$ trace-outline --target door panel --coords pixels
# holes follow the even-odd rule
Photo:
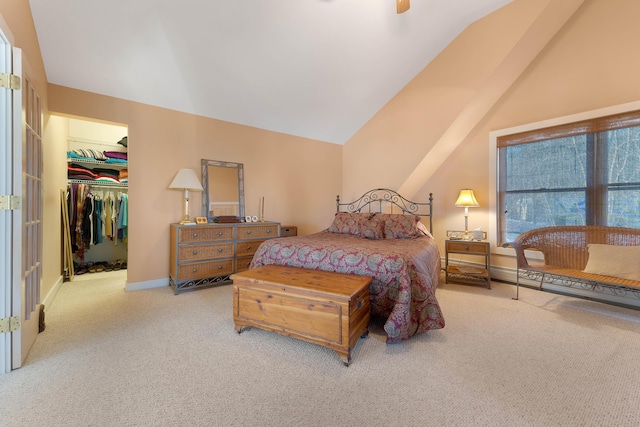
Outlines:
[[[12,316],[20,316],[22,322],[23,315],[22,304],[24,297],[22,286],[22,221],[23,209],[12,211],[12,272],[11,276],[12,290]],[[12,172],[12,194],[22,199],[23,192],[22,183],[22,143],[23,139],[22,124],[22,111],[24,91],[24,84],[22,90],[14,92],[13,99],[13,115]],[[11,368],[15,369],[21,366],[22,360],[22,323],[21,328],[11,333]],[[13,48],[13,74],[22,76],[22,61],[20,49]]]
[[[19,346],[14,341],[13,369],[20,367],[38,334],[39,320],[38,312],[39,308],[42,273],[42,173],[42,149],[41,128],[42,116],[39,96],[27,75],[23,75],[24,126],[21,141],[21,147],[22,161],[15,165],[22,165],[19,182],[22,186],[22,237],[21,241],[22,263],[21,276],[20,280],[22,301],[21,308],[21,342]],[[19,253],[14,245],[14,253]],[[19,347],[20,354],[17,353]]]
[[[12,176],[11,172],[12,158],[12,91],[7,88],[0,88],[0,194],[5,195],[11,194],[12,188]],[[11,316],[12,298],[11,276],[12,270],[11,265],[12,227],[12,213],[8,210],[0,210],[0,318],[6,318]],[[0,374],[11,371],[11,333],[0,333]],[[0,73],[11,73],[11,46],[0,29]]]

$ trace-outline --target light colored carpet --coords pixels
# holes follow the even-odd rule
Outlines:
[[[358,341],[350,368],[343,366],[337,354],[327,348],[254,328],[237,335],[232,320],[232,288],[227,286],[174,295],[169,287],[125,293],[125,271],[81,276],[73,282],[63,284],[53,304],[46,311],[46,330],[40,334],[23,367],[0,378],[0,426],[451,426],[640,426],[640,311],[520,288],[521,301],[513,301],[514,287],[494,282],[491,290],[467,285],[443,284],[437,293],[447,324],[443,330],[432,331],[399,344],[386,345],[380,324],[373,324],[369,338]]]

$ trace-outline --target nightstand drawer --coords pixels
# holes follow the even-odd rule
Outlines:
[[[481,242],[447,241],[446,244],[446,250],[451,253],[464,253],[484,255],[488,254],[489,250],[489,245]]]

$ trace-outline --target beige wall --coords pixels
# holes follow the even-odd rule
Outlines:
[[[55,160],[51,164],[50,159],[60,159],[59,148],[49,145],[47,141],[52,133],[58,132],[55,126],[49,128],[47,81],[29,5],[28,0],[0,1],[0,26],[12,45],[22,50],[23,73],[28,76],[41,101],[44,128],[43,139],[43,155],[45,160],[43,170],[43,244],[44,248],[41,295],[44,302],[57,283],[61,283],[61,252],[60,237],[61,233],[60,218],[60,196],[59,189],[64,188],[64,177],[55,171],[60,167],[66,167],[66,161],[57,165]]]
[[[71,89],[54,85],[49,85],[49,108],[51,112],[124,124],[128,126],[129,178],[129,232],[128,283],[138,283],[167,278],[169,269],[169,224],[183,218],[183,192],[166,189],[180,168],[193,168],[199,175],[201,158],[244,163],[246,214],[258,215],[259,197],[265,197],[265,219],[298,226],[301,234],[318,231],[328,226],[334,209],[335,195],[339,192],[341,183],[341,146],[276,133]],[[201,213],[201,192],[190,192],[190,209],[191,217]]]
[[[633,0],[587,0],[584,4],[499,102],[484,124],[469,140],[462,151],[455,154],[468,158],[488,158],[487,141],[487,132],[519,125],[593,110],[640,100],[640,86],[637,82],[640,71],[640,58],[634,53],[640,39],[640,28],[636,22],[640,14],[640,2]],[[512,259],[494,258],[494,264],[516,265]],[[483,215],[488,222],[487,210],[483,208]],[[488,188],[487,195],[482,197],[488,200]]]
[[[65,189],[67,184],[66,177],[66,137],[68,133],[68,120],[60,119],[59,117],[49,116],[43,137],[43,153],[44,157],[43,168],[43,193],[44,200],[43,204],[45,208],[43,222],[44,243],[43,264],[43,276],[41,294],[44,300],[49,294],[57,283],[62,281],[62,261],[63,253],[61,241],[62,230],[61,215],[61,190]]]
[[[640,72],[640,62],[633,55],[640,32],[633,19],[640,15],[640,3],[632,0],[517,0],[469,27],[404,89],[371,119],[344,147],[261,130],[51,85],[45,90],[45,77],[27,0],[0,3],[0,14],[10,29],[16,45],[23,48],[31,75],[43,98],[45,110],[128,125],[130,142],[130,200],[129,282],[144,282],[168,277],[168,224],[181,218],[182,194],[165,188],[181,166],[199,170],[201,158],[245,163],[247,214],[257,214],[259,197],[265,196],[265,219],[298,226],[301,234],[317,231],[329,225],[336,193],[347,200],[373,187],[401,188],[442,138],[474,105],[479,93],[493,88],[488,82],[515,59],[528,64],[523,71],[506,70],[506,76],[518,76],[506,93],[495,91],[497,102],[477,119],[474,126],[462,133],[443,160],[433,156],[435,172],[427,177],[413,196],[424,199],[429,191],[435,195],[435,234],[441,243],[445,230],[463,227],[462,210],[452,206],[460,188],[473,187],[482,206],[470,212],[470,226],[489,230],[489,158],[488,133],[493,130],[632,101],[640,99],[640,88],[635,81]],[[47,228],[44,247],[60,246],[54,216],[59,214],[57,194],[50,194],[59,181],[46,189]],[[570,4],[580,7],[557,32],[551,8]],[[58,180],[59,149],[51,147],[56,162],[45,164],[45,176]],[[45,272],[53,272],[60,262],[58,253],[55,260],[45,259]],[[197,192],[191,198],[192,215],[199,212],[200,196]],[[556,35],[549,42],[538,34],[546,27]],[[546,46],[539,55],[530,45],[537,40]],[[45,131],[45,147],[55,127]],[[55,278],[45,277],[43,289]]]
[[[434,193],[434,232],[442,250],[446,230],[464,228],[463,209],[453,206],[460,188],[473,188],[481,207],[469,210],[469,227],[489,230],[489,195],[494,189],[489,186],[489,135],[490,131],[639,100],[640,92],[637,77],[640,73],[640,59],[634,54],[640,35],[640,27],[633,22],[640,14],[640,2],[633,0],[589,0],[574,2],[578,11],[558,9],[558,13],[549,13],[555,8],[569,7],[564,0],[517,0],[469,27],[347,143],[344,148],[343,193],[350,195],[370,187],[380,185],[400,188],[419,163],[447,130],[455,126],[478,92],[486,88],[486,81],[505,63],[521,57],[530,62],[504,94],[498,94],[497,101],[470,132],[462,133],[457,145],[442,163],[434,156],[435,172],[425,181],[415,197],[425,199],[429,191]],[[558,25],[557,16],[563,11],[568,18],[538,55],[529,47],[537,40],[545,41],[540,35],[546,26],[552,29]],[[492,257],[492,263],[513,265],[512,258]],[[365,172],[374,168],[380,171],[373,174]]]
[[[493,79],[498,79],[498,83],[508,85],[513,73],[501,72],[504,64],[518,47],[523,37],[534,25],[549,4],[549,0],[513,2],[468,27],[383,108],[347,142],[344,148],[344,195],[353,195],[373,186],[381,185],[400,190],[427,155],[431,165],[441,165],[464,137],[469,126],[474,126],[474,118],[480,111],[491,107],[493,96],[485,96],[485,92],[501,94],[491,84]],[[437,147],[448,132],[455,132],[455,137],[445,141],[446,147],[439,153]],[[441,207],[445,201],[443,192],[432,187]],[[376,167],[379,171],[374,175],[366,173],[367,168]],[[407,197],[414,197],[417,190],[402,193]],[[525,54],[535,54],[535,49],[523,49]],[[358,162],[358,157],[367,160]],[[362,175],[369,178],[359,179]],[[465,177],[461,181],[470,181]]]

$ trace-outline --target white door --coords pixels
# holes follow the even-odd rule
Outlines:
[[[2,154],[0,180],[0,194],[2,198],[2,209],[0,209],[0,272],[0,317],[3,329],[0,335],[0,354],[1,372],[7,372],[21,365],[21,350],[16,351],[16,346],[20,348],[22,331],[11,318],[22,318],[21,310],[22,292],[21,288],[22,266],[21,260],[22,213],[21,205],[22,197],[22,133],[21,118],[23,93],[20,88],[13,88],[13,83],[9,75],[21,77],[21,50],[16,48],[12,49],[5,36],[0,31],[0,68],[4,74],[4,84],[0,86],[0,119],[3,131],[0,137],[0,150]]]
[[[20,194],[22,201],[21,215],[17,219],[13,230],[14,234],[13,254],[22,254],[22,264],[18,262],[14,278],[14,288],[19,295],[14,295],[13,314],[21,316],[21,325],[19,333],[13,333],[12,368],[15,369],[21,366],[36,338],[39,331],[39,311],[42,274],[43,232],[42,191],[42,110],[39,96],[32,84],[28,75],[22,74],[22,105],[14,104],[14,111],[23,111],[24,122],[16,125],[18,129],[14,145],[14,179],[14,194]],[[16,72],[16,58],[14,54],[14,72]]]
[[[19,86],[12,88],[12,83],[0,86],[0,120],[3,124],[0,139],[0,150],[3,155],[0,161],[0,194],[3,204],[0,210],[0,306],[0,319],[5,323],[0,334],[0,372],[8,372],[21,366],[38,333],[42,261],[42,166],[41,145],[42,119],[40,100],[36,91],[32,88],[28,78],[22,76],[21,50],[10,46],[5,36],[0,33],[0,65],[3,71],[19,78]],[[19,319],[19,326],[16,326],[15,318]]]
[[[10,195],[12,179],[11,173],[12,157],[12,97],[11,90],[0,86],[0,195]],[[11,211],[2,209],[0,213],[0,319],[7,319],[11,313],[11,275],[12,269],[11,244],[12,240],[11,225]],[[9,372],[11,368],[11,333],[0,333],[0,373]],[[11,72],[11,46],[0,29],[0,73],[7,74]]]

